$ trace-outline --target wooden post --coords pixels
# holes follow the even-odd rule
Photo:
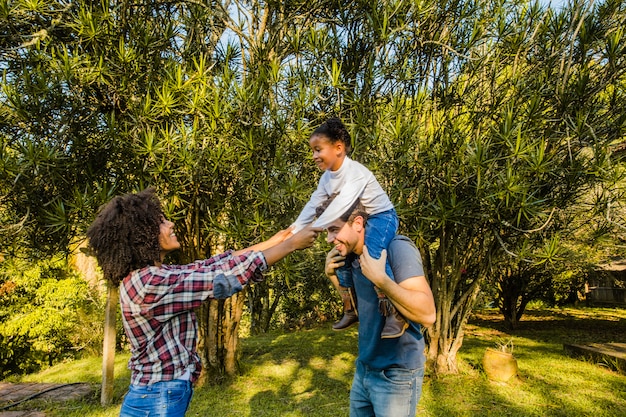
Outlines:
[[[116,313],[118,304],[119,290],[117,286],[108,285],[107,299],[105,311],[104,337],[103,348],[102,378],[101,395],[101,406],[107,406],[112,403],[114,382],[114,369],[116,338]]]

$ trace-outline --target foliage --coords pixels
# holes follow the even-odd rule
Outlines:
[[[421,245],[438,310],[437,323],[429,331],[429,357],[440,372],[456,371],[456,353],[463,342],[463,329],[484,281],[510,265],[516,269],[539,268],[548,263],[560,261],[563,251],[562,240],[572,218],[571,209],[598,184],[616,175],[608,155],[608,146],[622,137],[623,114],[612,100],[612,94],[621,94],[622,72],[611,64],[623,65],[622,52],[615,54],[605,47],[620,30],[617,22],[625,17],[618,4],[608,2],[592,10],[580,4],[558,13],[533,5],[514,7],[505,3],[481,10],[480,18],[459,2],[455,18],[473,20],[474,26],[459,23],[430,33],[446,34],[448,38],[440,40],[450,48],[452,57],[442,52],[440,60],[431,61],[434,87],[412,97],[393,100],[379,118],[393,139],[388,141],[379,160],[389,161],[389,178],[395,178],[392,188],[396,201],[407,202],[401,206],[405,228]],[[595,201],[597,211],[588,211],[584,218],[603,213],[601,201]],[[573,17],[578,24],[567,26]]]
[[[495,345],[496,350],[507,353],[513,353],[515,345],[512,337],[507,340],[504,339],[496,340]]]
[[[2,346],[2,377],[15,373],[23,373],[32,372],[42,366],[49,366],[63,359],[74,358],[85,352],[92,354],[99,353],[102,340],[102,328],[101,319],[103,304],[96,290],[92,288],[80,277],[69,271],[62,259],[41,261],[31,264],[25,263],[5,262],[1,264],[2,282],[0,297],[0,342]]]
[[[297,8],[267,9],[273,16],[261,22],[256,13],[248,13],[249,29],[223,8],[193,2],[134,4],[126,2],[49,2],[41,9],[18,3],[5,3],[4,26],[8,29],[0,49],[7,62],[4,69],[2,120],[0,127],[5,160],[2,181],[3,208],[13,215],[12,224],[27,218],[27,227],[22,230],[29,248],[44,252],[68,249],[73,237],[79,237],[94,215],[96,208],[116,194],[156,185],[166,204],[166,212],[177,224],[177,234],[185,249],[171,259],[185,263],[231,247],[242,247],[268,237],[294,219],[315,182],[313,163],[303,166],[307,122],[303,109],[316,94],[305,94],[311,80],[298,71],[280,72],[281,54],[292,39],[281,36],[287,23],[293,27],[298,23],[284,13],[299,13]],[[284,43],[264,45],[266,35]],[[294,108],[293,99],[306,102]],[[226,314],[228,305],[218,307]],[[226,25],[231,32],[225,37]]]
[[[625,172],[611,160],[611,146],[622,141],[624,124],[624,4],[619,0],[593,3],[575,2],[558,12],[526,1],[333,1],[276,3],[247,0],[228,2],[97,2],[48,0],[35,3],[0,1],[0,69],[4,72],[0,94],[0,187],[2,232],[11,238],[0,243],[8,255],[21,243],[35,254],[70,252],[71,242],[80,237],[99,206],[116,194],[156,185],[184,248],[169,260],[184,262],[254,243],[289,225],[314,189],[319,174],[309,160],[306,141],[310,130],[333,113],[347,122],[353,134],[354,158],[371,167],[396,204],[402,221],[401,230],[419,243],[436,299],[439,317],[429,333],[431,361],[443,372],[456,370],[456,355],[463,342],[463,329],[483,284],[503,264],[522,271],[527,266],[540,269],[562,257],[573,217],[595,222],[604,232],[617,228],[614,208],[622,203],[617,187]],[[326,316],[328,287],[312,259],[294,257],[278,266],[267,284],[251,291],[249,305],[258,330],[267,329],[274,313],[289,325]],[[218,372],[234,368],[238,320],[244,303],[236,299],[207,306],[199,318],[203,329],[235,330],[231,337],[222,332],[204,345]],[[590,210],[573,210],[584,200]]]
[[[251,315],[251,333],[256,334],[274,329],[294,330],[315,327],[318,323],[334,319],[340,310],[339,303],[339,298],[323,272],[324,264],[318,260],[326,254],[316,245],[313,250],[294,253],[286,260],[281,268],[272,271],[267,282],[252,286],[248,291],[256,293],[248,299],[248,310]],[[267,304],[260,308],[259,303]],[[307,271],[304,276],[301,271]]]

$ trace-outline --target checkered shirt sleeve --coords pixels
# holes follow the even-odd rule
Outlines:
[[[120,302],[123,318],[124,329],[131,345],[131,358],[128,365],[132,372],[131,384],[145,385],[179,378],[188,368],[192,373],[192,380],[196,380],[200,370],[200,360],[195,350],[197,335],[197,328],[194,310],[206,300],[212,298],[226,298],[241,290],[248,282],[262,281],[262,273],[267,267],[262,252],[248,252],[235,256],[231,250],[204,260],[185,265],[164,265],[160,267],[150,266],[132,272],[120,283]]]

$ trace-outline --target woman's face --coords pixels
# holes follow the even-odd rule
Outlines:
[[[335,171],[340,168],[345,156],[345,151],[344,144],[340,141],[333,143],[324,135],[312,135],[309,141],[310,146],[313,152],[313,160],[321,171],[330,170]]]
[[[166,254],[181,247],[174,232],[174,223],[168,220],[163,216],[160,226],[159,243],[161,250],[161,258],[163,259]]]

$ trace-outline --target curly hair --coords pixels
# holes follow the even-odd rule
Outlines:
[[[115,286],[119,285],[120,281],[132,271],[160,262],[160,246],[159,241],[160,225],[164,216],[160,201],[155,194],[155,189],[151,187],[138,193],[118,196],[102,207],[96,218],[87,231],[90,248],[94,253],[103,272],[105,279]]]
[[[339,141],[343,142],[347,154],[349,155],[352,148],[351,141],[351,137],[346,127],[339,118],[334,117],[329,119],[313,131],[311,137],[318,135],[326,137],[331,143],[335,143]]]

